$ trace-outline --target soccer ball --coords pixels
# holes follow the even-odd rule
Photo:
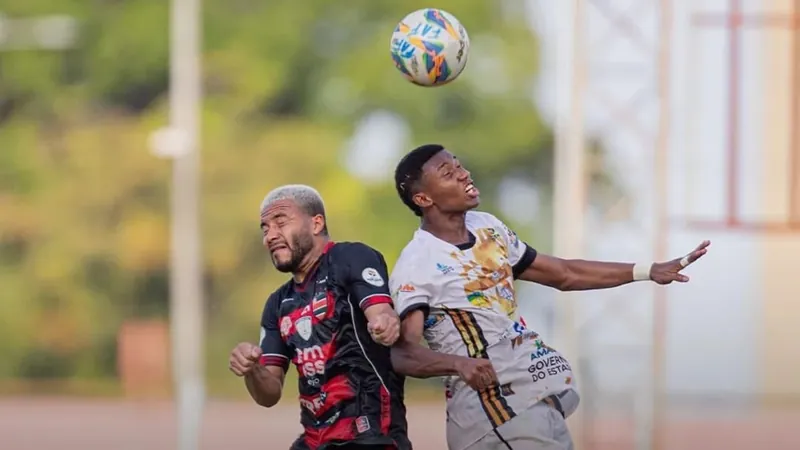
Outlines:
[[[466,65],[470,46],[468,34],[459,21],[451,14],[439,9],[428,8],[415,11],[407,15],[397,26],[392,35],[390,47],[391,55],[397,69],[412,83],[422,86],[440,86],[455,80],[462,72]]]

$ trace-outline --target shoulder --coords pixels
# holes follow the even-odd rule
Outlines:
[[[406,268],[415,265],[417,262],[430,259],[430,246],[426,243],[423,240],[416,232],[414,238],[408,242],[401,252],[396,263],[395,268]]]
[[[359,257],[378,256],[382,259],[383,257],[379,251],[370,246],[360,242],[338,242],[329,249],[331,256],[337,258]]]
[[[495,216],[489,213],[480,211],[468,211],[465,219],[468,227],[472,227],[476,228],[487,227],[504,226],[503,222]]]
[[[495,232],[499,233],[508,243],[516,243],[518,238],[516,234],[501,220],[495,216],[489,213],[476,211],[469,211],[466,219],[468,228],[472,229],[485,228],[493,228]]]
[[[377,250],[365,244],[358,242],[342,242],[336,244],[329,250],[331,258],[331,269],[337,279],[343,282],[353,282],[364,281],[380,288],[388,277],[388,269],[383,255]]]
[[[290,289],[291,280],[286,282],[268,296],[265,302],[264,307],[264,314],[271,313],[277,314],[280,310],[280,305],[284,298],[288,297]]]
[[[404,283],[406,279],[411,277],[418,278],[426,273],[425,267],[432,259],[430,253],[430,247],[416,237],[410,241],[402,251],[395,264],[391,275],[390,280],[399,283]]]

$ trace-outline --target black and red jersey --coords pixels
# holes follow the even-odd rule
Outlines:
[[[391,304],[386,263],[379,252],[361,243],[329,243],[317,266],[300,285],[290,280],[268,298],[262,318],[261,364],[279,366],[286,370],[291,360],[298,370],[301,417],[304,432],[292,446],[292,450],[324,450],[335,444],[348,443],[385,446],[389,449],[412,449],[408,439],[403,394],[404,378],[391,370],[390,349],[373,341],[368,331],[365,310],[376,304]]]

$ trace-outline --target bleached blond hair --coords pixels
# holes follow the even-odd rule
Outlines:
[[[262,213],[274,203],[283,200],[288,200],[294,203],[305,213],[311,216],[321,215],[327,221],[323,200],[319,192],[311,186],[299,184],[290,184],[278,187],[269,192],[262,201],[260,211]],[[328,235],[327,222],[322,234]]]

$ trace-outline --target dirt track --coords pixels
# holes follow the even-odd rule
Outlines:
[[[174,450],[175,412],[169,403],[42,399],[26,399],[0,400],[0,450]],[[751,450],[755,448],[774,450],[800,450],[800,412],[764,414],[756,417],[672,422],[662,450]],[[208,405],[202,441],[202,450],[279,450],[287,448],[299,431],[297,408],[290,406],[269,410],[245,403],[214,402]],[[444,450],[444,414],[442,406],[413,404],[408,408],[411,437],[417,450]],[[625,421],[610,421],[593,426],[594,435],[587,443],[586,450],[633,450],[630,428]]]

